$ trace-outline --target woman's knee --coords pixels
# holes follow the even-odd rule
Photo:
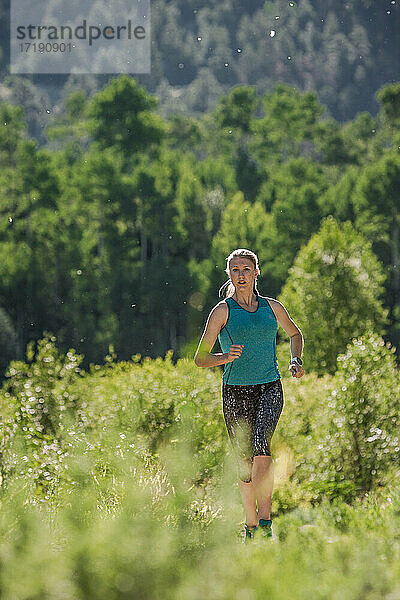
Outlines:
[[[253,460],[254,462],[255,468],[260,468],[264,467],[265,468],[269,468],[269,467],[273,462],[271,454],[262,454],[258,455],[255,455]]]
[[[253,461],[252,457],[247,459],[243,459],[241,460],[239,465],[238,466],[238,478],[242,481],[246,483],[250,483],[252,479],[252,473]]]
[[[261,476],[262,477],[269,473],[271,468],[273,468],[273,463],[271,455],[254,455],[254,461],[253,474],[257,477]]]

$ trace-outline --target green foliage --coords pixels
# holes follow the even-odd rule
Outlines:
[[[390,482],[386,477],[392,466],[400,467],[400,442],[399,437],[400,391],[398,380],[398,371],[393,354],[396,349],[377,335],[369,337],[365,336],[348,345],[346,353],[338,356],[337,388],[331,395],[328,405],[331,417],[328,438],[323,442],[325,453],[332,446],[333,453],[337,457],[335,467],[337,472],[341,471],[341,479],[354,483],[358,494],[366,493],[378,485],[384,486]]]
[[[400,127],[400,85],[398,84],[388,84],[382,87],[376,94],[376,98],[381,105],[381,110],[384,118],[390,127]]]
[[[354,166],[350,166],[335,185],[331,185],[325,192],[320,199],[320,204],[326,215],[331,215],[339,222],[349,221],[354,223],[356,219],[356,210],[353,203],[353,193],[360,176],[360,169]]]
[[[351,160],[355,164],[362,165],[374,159],[378,126],[377,121],[367,111],[357,114],[356,118],[343,126],[342,135],[345,147]]]
[[[56,337],[48,333],[43,339],[39,340],[35,351],[33,342],[29,344],[26,355],[29,362],[11,361],[6,373],[6,378],[1,391],[2,402],[7,408],[8,418],[1,424],[2,432],[1,466],[3,485],[8,483],[9,478],[15,475],[28,478],[36,483],[38,495],[46,495],[59,478],[61,455],[66,449],[65,430],[70,420],[74,418],[76,408],[77,398],[71,391],[71,385],[76,378],[84,375],[79,365],[84,357],[71,350],[65,355],[60,354],[55,345]],[[25,454],[21,463],[17,452]]]
[[[176,192],[176,205],[177,209],[181,235],[184,245],[185,254],[190,258],[195,258],[199,260],[206,258],[209,251],[209,236],[212,228],[211,211],[205,200],[205,193],[200,183],[187,162],[181,165],[181,172],[179,181]]]
[[[168,122],[168,143],[170,147],[175,148],[181,151],[193,151],[193,150],[201,140],[201,136],[199,124],[195,119],[184,117],[180,115],[172,115]]]
[[[323,111],[323,107],[319,104],[315,93],[309,92],[302,94],[295,88],[278,82],[271,93],[265,95],[262,102],[265,114],[262,118],[252,122],[252,130],[256,136],[252,147],[258,159],[271,163],[271,157],[279,156],[281,161],[285,161],[291,156],[298,156],[300,152],[301,141],[313,139],[314,127]]]
[[[102,423],[112,423],[118,430],[138,437],[140,447],[148,449],[152,453],[157,453],[164,444],[177,443],[181,438],[181,423],[190,423],[189,437],[186,441],[194,456],[198,458],[201,469],[198,475],[199,481],[206,481],[219,467],[224,445],[224,429],[217,399],[219,383],[214,374],[207,370],[199,371],[191,359],[179,359],[175,367],[171,360],[172,352],[168,352],[164,360],[160,358],[153,360],[144,357],[142,364],[118,363],[109,370],[106,378],[101,370],[98,375],[93,375],[93,384],[89,388],[85,380],[77,381],[72,393],[80,399],[79,422],[84,431],[97,431]],[[108,398],[113,399],[113,403],[107,403]]]
[[[235,246],[249,247],[259,254],[261,271],[260,285],[269,295],[278,296],[296,255],[319,227],[324,214],[356,222],[357,228],[375,245],[373,249],[388,268],[387,299],[393,321],[389,333],[396,341],[398,333],[397,310],[400,281],[397,275],[397,219],[393,202],[398,178],[396,157],[390,153],[375,161],[386,141],[381,120],[375,122],[366,112],[344,126],[330,120],[321,120],[323,108],[313,92],[304,92],[281,82],[262,98],[264,114],[256,114],[260,101],[254,85],[234,86],[229,94],[222,96],[216,108],[199,121],[176,115],[168,124],[155,115],[157,100],[129,76],[112,79],[102,91],[88,98],[90,84],[66,98],[64,108],[52,122],[58,151],[38,150],[34,141],[24,139],[23,114],[9,105],[1,105],[7,124],[0,131],[3,166],[0,200],[1,221],[0,292],[3,307],[11,319],[19,344],[19,354],[30,339],[39,339],[44,329],[55,331],[64,351],[72,345],[85,355],[85,364],[102,361],[109,344],[113,344],[119,357],[126,360],[134,351],[154,357],[179,348],[199,334],[205,316],[223,280],[224,259]],[[340,157],[335,155],[337,135],[348,158],[344,174]],[[292,20],[294,10],[282,3],[281,16]]]
[[[356,214],[355,225],[363,234],[366,238],[373,242],[373,248],[380,257],[384,267],[388,273],[386,287],[390,292],[390,299],[388,303],[392,309],[393,319],[388,333],[392,342],[397,346],[400,340],[396,307],[400,298],[400,287],[399,264],[400,246],[399,239],[400,217],[398,199],[398,191],[400,183],[400,158],[397,150],[387,150],[361,172],[351,199]]]
[[[0,368],[1,374],[4,374],[9,362],[14,358],[17,353],[17,344],[16,333],[10,318],[4,310],[0,306]]]
[[[220,378],[214,370],[197,368],[191,359],[172,363],[172,352],[154,361],[135,354],[130,362],[118,362],[111,347],[105,366],[93,365],[86,374],[79,369],[80,357],[71,350],[65,357],[58,352],[51,335],[39,342],[36,355],[30,345],[26,364],[14,361],[7,386],[0,393],[1,407],[9,411],[7,427],[1,426],[2,456],[12,457],[13,469],[6,471],[3,459],[0,483],[0,588],[2,597],[125,599],[161,599],[218,597],[222,600],[252,594],[257,598],[308,598],[311,589],[318,600],[330,597],[332,589],[346,600],[369,596],[386,597],[398,584],[398,547],[400,503],[399,469],[396,442],[399,388],[392,349],[377,336],[355,340],[339,358],[336,376],[308,374],[299,380],[284,377],[285,407],[272,442],[276,479],[271,509],[276,540],[255,539],[251,546],[241,544],[243,514],[234,466],[221,413]],[[35,406],[33,393],[59,414],[58,428],[40,439],[37,413],[26,412]],[[368,485],[368,466],[372,461],[376,470]],[[29,425],[35,432],[23,431]],[[380,549],[371,555],[371,547]]]
[[[394,255],[399,252],[396,230],[399,226],[398,193],[398,188],[400,184],[400,158],[397,151],[386,151],[378,160],[366,167],[360,175],[352,199],[353,204],[357,212],[356,225],[365,236],[372,241],[386,244],[389,251],[392,244]]]
[[[28,345],[27,353],[28,363],[21,361],[11,361],[6,373],[7,379],[3,385],[3,389],[15,403],[15,407],[18,412],[15,416],[22,427],[26,426],[34,436],[40,431],[45,434],[54,435],[62,426],[63,412],[74,408],[74,397],[71,398],[66,390],[81,372],[80,365],[83,357],[71,350],[65,355],[60,354],[54,344],[56,340],[55,336],[48,334],[38,342],[35,352],[32,343]]]
[[[46,130],[47,139],[51,141],[50,147],[58,147],[54,142],[59,142],[62,149],[66,162],[72,164],[80,159],[85,147],[87,147],[89,137],[88,124],[88,118],[86,114],[88,100],[84,90],[79,90],[71,93],[66,99],[61,113],[52,117]]]
[[[23,121],[23,112],[20,106],[13,106],[4,102],[0,102],[0,121],[1,125],[0,146],[0,154],[2,166],[13,166],[13,156],[16,151],[18,143],[21,139],[23,133],[25,129],[25,125]]]
[[[216,121],[221,128],[225,127],[237,129],[242,133],[248,133],[250,130],[250,124],[257,108],[258,102],[256,95],[256,89],[244,86],[239,86],[232,89],[228,95],[221,98],[215,110],[215,117]]]
[[[346,125],[322,118],[323,107],[314,92],[302,92],[289,84],[279,83],[260,99],[253,85],[234,86],[213,111],[197,120],[175,115],[168,124],[155,114],[157,100],[129,76],[114,78],[89,100],[90,83],[66,98],[64,108],[53,122],[57,143],[39,151],[33,141],[25,139],[22,111],[3,103],[2,108],[7,125],[0,128],[0,150],[3,166],[0,199],[1,224],[0,229],[0,298],[18,338],[18,354],[31,339],[38,340],[45,328],[56,333],[64,351],[72,345],[85,355],[85,369],[90,361],[101,362],[110,343],[114,346],[119,357],[126,360],[134,351],[155,357],[171,348],[176,352],[199,333],[207,310],[214,304],[224,277],[225,258],[236,246],[248,247],[258,253],[261,269],[260,290],[272,296],[278,296],[296,256],[319,228],[325,214],[354,222],[388,270],[385,303],[391,308],[390,338],[397,341],[400,282],[398,275],[398,220],[396,201],[398,158],[392,151],[381,151],[389,143],[383,117],[375,120],[365,112]],[[329,349],[331,374],[336,356],[352,335],[362,335],[362,330],[345,331],[349,324],[339,316],[335,321],[337,346]],[[282,19],[292,20],[297,7],[279,4]],[[372,330],[380,332],[378,299],[371,313]],[[326,26],[336,37],[337,27],[330,14]],[[270,5],[260,18],[260,22],[274,11]],[[322,356],[319,373],[328,365]],[[170,17],[176,14],[174,7],[166,9]],[[332,322],[332,315],[324,313],[325,322]],[[241,33],[252,24],[253,13]],[[248,60],[247,47],[240,59]],[[256,114],[260,103],[265,113]],[[311,4],[306,10],[314,18]],[[307,322],[313,334],[311,317]]]
[[[155,108],[157,101],[155,97],[151,96],[128,75],[112,79],[103,91],[96,94],[89,104],[87,110],[87,115],[90,120],[90,131],[102,149],[112,146],[116,147],[127,156],[140,152],[152,144],[158,145],[164,134],[164,125],[160,117],[150,112]]]
[[[274,249],[271,243],[275,231],[272,216],[264,211],[261,202],[257,201],[252,204],[244,200],[242,192],[238,192],[229,202],[222,216],[220,230],[213,240],[210,253],[210,265],[213,270],[211,276],[211,289],[215,290],[216,295],[219,287],[226,281],[227,275],[223,272],[226,265],[226,258],[234,248],[250,248],[259,256],[260,266],[259,289],[261,290],[264,286],[268,289],[273,279],[274,269],[264,271],[263,266],[270,264],[274,255]]]
[[[320,385],[320,392],[315,396],[310,393],[305,405],[291,402],[292,422],[282,438],[298,456],[294,470],[293,479],[309,492],[313,503],[319,503],[324,497],[330,500],[340,500],[350,503],[372,490],[384,489],[392,480],[400,466],[399,453],[398,421],[399,409],[398,371],[393,353],[394,349],[379,336],[372,335],[354,339],[347,347],[347,352],[337,357],[337,371],[334,378],[325,385]],[[303,389],[303,396],[308,394]],[[302,417],[299,412],[301,405]]]
[[[350,222],[345,222],[341,227],[333,217],[329,216],[323,222],[319,232],[313,235],[308,244],[301,249],[289,271],[288,279],[279,298],[285,306],[290,307],[290,314],[301,329],[305,340],[304,355],[306,367],[320,374],[335,372],[337,355],[344,351],[349,341],[368,332],[384,333],[384,327],[387,322],[387,310],[381,305],[380,296],[383,291],[382,285],[386,277],[378,260],[371,250],[371,245],[355,230]]]
[[[341,167],[354,162],[358,162],[346,145],[342,129],[339,123],[331,119],[327,119],[317,124],[315,137],[316,139],[315,148],[322,156],[322,161],[328,165],[340,165]]]
[[[262,184],[258,198],[273,218],[273,227],[269,226],[268,237],[268,254],[266,258],[269,270],[273,272],[276,279],[279,290],[287,278],[288,270],[299,250],[319,228],[321,219],[325,212],[325,208],[319,199],[327,187],[327,182],[319,166],[303,157],[289,159],[283,166],[271,169],[268,179]]]

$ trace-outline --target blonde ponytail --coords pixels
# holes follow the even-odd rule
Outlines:
[[[225,297],[232,297],[235,292],[235,288],[231,281],[230,277],[221,287],[219,290],[218,296],[220,297],[223,295],[224,291],[226,292]]]

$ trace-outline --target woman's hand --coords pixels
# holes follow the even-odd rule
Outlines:
[[[244,345],[238,344],[232,344],[230,348],[227,357],[227,363],[232,362],[236,359],[239,358],[242,352],[242,347],[243,349]]]
[[[289,368],[289,369],[291,372],[293,377],[299,378],[303,376],[305,373],[303,367],[295,363],[290,363]]]

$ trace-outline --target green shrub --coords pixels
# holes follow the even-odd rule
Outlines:
[[[94,370],[90,377],[76,381],[69,392],[80,399],[77,417],[78,427],[87,434],[91,432],[99,443],[104,434],[103,430],[112,426],[118,428],[120,432],[133,438],[136,446],[147,450],[155,456],[163,446],[177,443],[185,435],[194,455],[199,458],[200,470],[198,476],[199,483],[209,480],[215,472],[220,471],[222,458],[226,450],[227,436],[222,414],[220,379],[213,371],[196,367],[192,360],[181,359],[174,365],[169,351],[164,358],[151,359],[145,358],[139,365],[139,357],[133,363],[118,363],[105,369]],[[182,426],[188,423],[188,429]]]
[[[393,465],[400,467],[400,449],[399,430],[400,408],[400,389],[393,347],[379,336],[371,334],[354,340],[347,347],[347,352],[337,357],[338,368],[335,378],[336,387],[331,393],[326,404],[326,418],[322,427],[316,428],[308,454],[304,456],[296,475],[303,481],[308,481],[307,487],[315,493],[315,497],[319,498],[324,495],[330,498],[340,497],[349,501],[371,490],[389,483]]]
[[[314,373],[298,380],[288,378],[284,384],[286,405],[272,444],[279,479],[272,500],[275,540],[256,540],[251,545],[240,544],[244,514],[222,415],[220,379],[212,370],[196,368],[192,361],[181,360],[174,367],[168,356],[154,360],[134,358],[131,362],[92,366],[90,373],[63,371],[64,358],[54,358],[46,380],[46,361],[38,359],[14,374],[14,395],[4,389],[0,398],[3,405],[7,402],[10,436],[2,444],[8,458],[7,485],[0,485],[0,597],[8,598],[33,598],[43,600],[149,600],[258,598],[343,599],[394,597],[399,587],[400,488],[398,463],[381,461],[380,484],[391,484],[373,490],[347,504],[360,481],[348,477],[352,463],[351,456],[343,469],[335,470],[347,439],[327,448],[335,431],[337,414],[347,417],[346,436],[350,437],[352,415],[361,413],[342,405],[360,392],[349,379],[349,369],[358,375],[379,420],[381,430],[395,438],[385,419],[390,390],[395,404],[393,353],[375,337],[349,347],[334,377],[317,378]],[[31,421],[11,419],[24,390],[36,390],[40,382],[51,405],[70,376],[66,409],[61,411],[55,435],[49,425],[45,440],[22,428]],[[42,356],[54,356],[55,348],[48,347]],[[375,455],[381,458],[386,447],[377,446]]]
[[[7,378],[1,389],[1,403],[5,408],[6,417],[0,425],[1,452],[0,463],[3,485],[7,484],[7,479],[14,474],[19,477],[27,477],[36,481],[38,494],[44,497],[49,494],[58,479],[61,467],[62,457],[68,446],[68,435],[64,433],[67,425],[73,419],[78,400],[71,392],[72,383],[84,374],[79,365],[84,358],[71,349],[65,356],[60,354],[55,345],[56,338],[47,333],[44,338],[38,341],[36,351],[33,348],[33,343],[29,344],[27,350],[27,363],[12,360],[6,372]]]

